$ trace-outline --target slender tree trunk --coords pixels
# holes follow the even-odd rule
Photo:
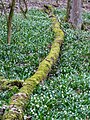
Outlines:
[[[81,29],[82,25],[82,13],[81,8],[82,10],[81,4],[81,0],[73,0],[72,3],[72,8],[71,13],[70,17],[71,15],[70,20],[74,28],[79,29]]]
[[[70,17],[71,4],[71,0],[68,0],[67,3],[67,10],[66,17],[66,21],[69,21]]]
[[[26,0],[24,0],[20,1],[22,0],[19,0],[19,5],[20,9],[23,14],[25,18],[27,18],[26,14],[28,10],[28,9],[27,5]],[[23,8],[21,4],[22,1],[24,1],[23,2],[25,6],[25,11]]]
[[[11,38],[11,27],[12,21],[14,10],[15,4],[15,0],[12,0],[11,6],[8,19],[7,24],[7,43],[10,44]]]

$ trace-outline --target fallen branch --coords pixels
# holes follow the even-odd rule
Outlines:
[[[15,87],[16,86],[19,90],[23,85],[23,81],[21,80],[8,80],[4,78],[1,76],[0,77],[0,92],[13,89],[13,87]]]
[[[52,22],[52,30],[54,31],[55,35],[55,39],[51,47],[51,50],[49,54],[41,63],[38,68],[38,69],[35,74],[31,77],[25,80],[24,84],[23,82],[23,86],[19,91],[19,92],[12,97],[10,103],[8,110],[7,109],[4,115],[3,114],[3,119],[1,120],[23,120],[24,118],[24,112],[25,106],[27,103],[30,97],[30,96],[35,88],[40,82],[46,78],[51,69],[53,65],[57,60],[59,56],[60,50],[60,48],[64,39],[64,34],[62,30],[60,29],[60,25],[57,19],[53,13],[52,8],[53,7],[49,8],[47,5],[47,8],[44,8],[48,11],[48,10],[51,11],[47,13],[52,14],[50,15]]]

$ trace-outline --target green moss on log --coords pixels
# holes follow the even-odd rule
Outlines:
[[[23,81],[19,80],[10,80],[3,78],[5,77],[0,76],[0,93],[1,91],[10,90],[14,88],[12,87],[17,87],[17,89],[20,89],[23,85]]]
[[[51,5],[50,7],[45,7],[45,11],[46,10],[48,14],[51,13],[52,13],[51,19],[52,21],[52,30],[54,31],[55,35],[55,39],[52,45],[51,50],[49,54],[40,64],[35,74],[31,77],[25,80],[24,84],[23,82],[23,86],[20,90],[19,93],[15,94],[11,99],[10,104],[8,109],[3,116],[3,120],[22,120],[24,119],[23,115],[24,117],[23,113],[25,106],[26,105],[28,100],[29,100],[30,96],[32,93],[37,84],[38,84],[47,77],[47,76],[51,69],[53,65],[57,60],[59,56],[60,50],[60,48],[64,39],[64,34],[62,30],[60,29],[60,25],[57,19],[53,13]]]

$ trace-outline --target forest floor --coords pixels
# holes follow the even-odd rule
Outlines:
[[[58,2],[58,6],[55,1],[56,0],[37,0],[37,2],[32,0],[31,1],[27,1],[29,9],[30,8],[42,8],[44,4],[50,4],[54,6],[54,7],[61,8],[66,8],[67,4],[67,0],[61,0]],[[83,9],[84,11],[88,11],[89,13],[90,9],[90,2],[84,2],[83,5]]]
[[[69,120],[78,120],[82,119],[85,120],[89,120],[90,118],[90,76],[89,72],[90,68],[89,64],[90,62],[90,32],[88,31],[83,30],[79,31],[77,30],[73,30],[70,24],[66,22],[64,22],[64,18],[66,14],[66,12],[65,8],[59,9],[55,9],[55,14],[60,22],[61,23],[61,27],[63,30],[65,34],[65,39],[63,45],[61,49],[61,54],[57,62],[53,67],[47,78],[43,84],[38,85],[36,89],[34,91],[28,104],[26,108],[25,113],[26,116],[30,116],[33,120]],[[11,44],[9,47],[6,43],[7,29],[6,30],[7,26],[4,16],[0,18],[0,68],[0,74],[6,78],[13,79],[25,80],[27,78],[33,75],[37,69],[40,62],[46,57],[50,50],[52,42],[53,42],[54,38],[54,34],[51,28],[51,21],[48,17],[48,15],[37,9],[30,9],[30,10],[27,14],[28,19],[24,19],[22,15],[20,13],[16,14],[15,15],[13,21],[13,27]],[[10,97],[16,92],[15,89],[11,90],[12,89],[1,92],[0,93],[0,106],[7,105],[9,104]],[[83,16],[83,21],[86,22],[90,23],[90,13],[84,11]]]
[[[45,3],[46,4],[50,4],[54,6],[54,7],[61,8],[66,8],[67,4],[67,0],[59,0],[58,5],[57,5],[55,1],[57,0],[27,0],[27,4],[29,9],[32,8],[38,8],[39,9],[43,7]],[[89,12],[90,12],[90,2],[83,2],[83,10]],[[8,8],[9,5],[9,2],[7,0],[3,0],[4,3],[8,11],[9,6]],[[18,13],[19,9],[19,5],[18,0],[16,0],[16,10]],[[23,3],[22,1],[22,3],[23,9],[25,7]],[[0,4],[0,10],[2,8]]]
[[[34,120],[79,120],[81,119],[86,120],[90,120],[90,72],[90,45],[90,33],[89,29],[85,30],[77,31],[79,30],[73,30],[70,24],[66,22],[64,22],[64,18],[66,14],[66,2],[62,1],[64,2],[60,2],[58,7],[55,7],[55,14],[60,22],[61,23],[61,27],[65,34],[65,39],[61,49],[61,54],[58,59],[57,63],[53,66],[52,71],[48,74],[47,78],[43,84],[38,85],[34,91],[28,104],[25,111],[25,116],[29,116]],[[42,8],[44,4],[48,4],[48,0],[43,2],[39,1],[38,3],[34,2],[28,3],[30,10],[27,14],[28,19],[24,19],[21,13],[15,14],[13,21],[12,38],[10,47],[6,44],[7,30],[7,25],[4,17],[0,17],[0,75],[1,75],[8,79],[15,79],[24,80],[34,74],[38,67],[40,62],[47,56],[49,52],[54,38],[54,34],[51,28],[51,21],[48,17],[48,15],[35,8]],[[4,106],[9,104],[10,97],[16,93],[15,89],[11,90],[12,89],[0,92],[0,107]],[[90,9],[89,4],[84,4],[85,8],[83,8],[84,12],[83,13],[83,21],[90,24],[90,15],[89,11]],[[52,0],[54,5],[55,6],[54,0]]]

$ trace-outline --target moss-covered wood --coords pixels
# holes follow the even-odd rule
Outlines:
[[[60,46],[61,46],[64,39],[64,34],[62,30],[60,29],[60,25],[57,19],[53,13],[54,12],[50,11],[53,8],[49,8],[51,9],[49,10],[51,14],[52,26],[52,30],[54,31],[55,35],[55,39],[52,45],[51,50],[49,54],[40,64],[35,74],[31,77],[25,80],[24,84],[23,82],[23,86],[19,91],[19,92],[12,97],[10,103],[8,110],[7,109],[4,115],[3,114],[3,119],[1,120],[22,120],[24,119],[24,115],[23,113],[25,106],[27,103],[30,97],[30,96],[32,93],[37,84],[38,84],[47,77],[48,73],[50,72],[51,68],[55,62],[56,62],[58,57],[59,57],[60,50]],[[48,12],[48,8],[49,7],[45,8]]]
[[[13,89],[13,87],[17,87],[17,89],[20,89],[23,85],[23,81],[21,80],[8,80],[1,76],[0,77],[0,92],[3,91]]]

